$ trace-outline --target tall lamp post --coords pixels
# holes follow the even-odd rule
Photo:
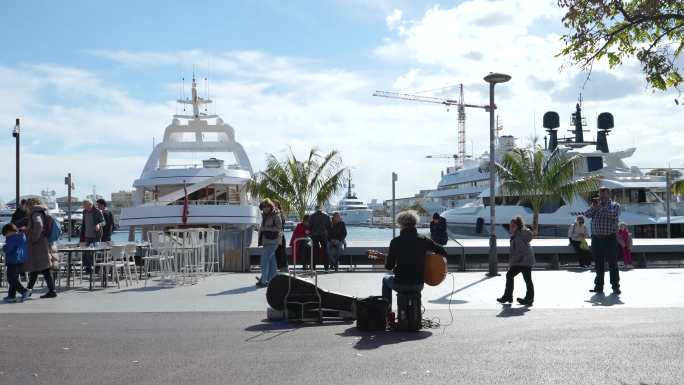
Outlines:
[[[396,209],[395,200],[396,202],[395,193],[395,185],[398,179],[398,175],[394,172],[392,172],[392,222],[392,226],[393,238],[397,237],[396,236]]]
[[[15,181],[16,181],[15,196],[15,207],[18,209],[20,206],[20,119],[16,117],[15,125],[13,129],[12,135],[15,139],[16,148],[15,153],[16,176]]]
[[[495,126],[495,114],[494,112],[496,108],[494,94],[495,85],[498,83],[503,83],[510,80],[511,76],[499,73],[491,73],[484,77],[484,80],[489,83],[490,99],[488,109],[490,116],[490,157],[489,161],[490,205],[490,226],[489,249],[489,270],[487,276],[498,276],[498,269],[497,244],[495,230],[496,230],[495,217]]]

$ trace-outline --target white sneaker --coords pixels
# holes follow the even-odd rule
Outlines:
[[[31,296],[32,292],[32,290],[29,290],[27,288],[21,296],[21,300],[22,302]]]

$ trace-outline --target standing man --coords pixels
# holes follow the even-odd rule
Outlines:
[[[329,269],[329,263],[326,255],[328,235],[328,232],[331,226],[331,222],[329,216],[322,212],[321,205],[317,205],[314,212],[309,219],[309,223],[311,234],[310,236],[312,240],[315,258],[316,258],[320,255],[324,262],[324,267],[327,272]],[[314,270],[315,266],[313,266]]]
[[[114,217],[111,211],[108,210],[106,201],[101,198],[96,201],[98,208],[101,212],[105,221],[105,224],[102,229],[102,235],[101,242],[111,242],[111,237],[113,232],[117,227],[114,222]]]
[[[80,232],[80,242],[82,246],[89,246],[101,241],[102,229],[106,223],[102,213],[98,208],[94,207],[93,202],[87,199],[83,200],[83,217]],[[93,264],[93,256],[91,252],[86,252],[83,256],[83,264],[86,268],[86,272],[90,274]]]
[[[608,261],[610,276],[610,281],[614,295],[621,294],[619,282],[619,272],[617,262],[617,241],[616,234],[618,229],[618,225],[620,212],[620,205],[610,199],[610,190],[606,187],[599,188],[599,199],[594,198],[590,207],[584,214],[585,217],[592,219],[591,226],[592,251],[595,263],[596,275],[594,288],[589,292],[599,293],[603,293],[605,266],[606,259]]]
[[[430,223],[430,238],[436,243],[443,246],[447,244],[448,239],[446,219],[442,217],[437,213],[435,212]]]

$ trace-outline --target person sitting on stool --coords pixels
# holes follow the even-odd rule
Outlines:
[[[386,270],[393,270],[394,274],[389,274],[384,277],[382,283],[382,296],[388,301],[388,311],[392,310],[392,290],[399,292],[421,292],[424,285],[425,258],[427,250],[442,255],[446,255],[446,250],[441,246],[423,235],[418,234],[416,227],[419,218],[415,211],[404,211],[397,216],[396,221],[400,228],[400,235],[391,241],[385,265]]]

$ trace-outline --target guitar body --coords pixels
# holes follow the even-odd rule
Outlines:
[[[426,284],[430,286],[437,286],[443,282],[447,274],[448,270],[448,266],[447,261],[445,257],[439,254],[433,253],[427,253],[425,259],[425,266],[424,279]]]
[[[427,252],[425,258],[424,283],[430,286],[437,286],[443,282],[448,272],[448,266],[446,258],[442,255],[430,252]],[[381,252],[373,250],[368,250],[367,254],[370,259],[384,264],[385,254]]]

